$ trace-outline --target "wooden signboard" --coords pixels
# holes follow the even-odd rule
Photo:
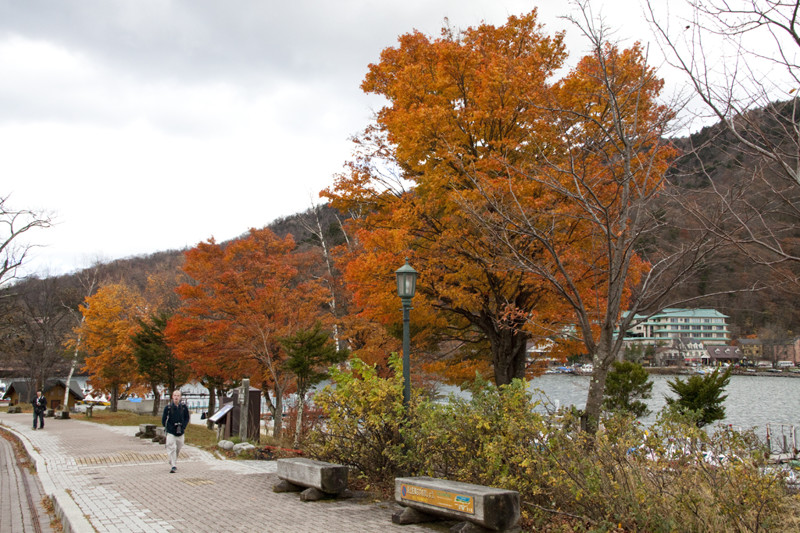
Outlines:
[[[442,508],[458,511],[463,513],[474,514],[474,498],[467,495],[441,490],[432,489],[404,483],[401,486],[401,498]]]

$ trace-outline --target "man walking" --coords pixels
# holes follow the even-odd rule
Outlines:
[[[171,466],[170,473],[175,473],[177,470],[177,458],[184,443],[184,433],[190,421],[190,415],[187,406],[181,402],[181,391],[176,389],[172,394],[172,400],[165,408],[162,417],[162,424],[165,428],[166,434],[166,447],[169,461]]]
[[[41,390],[37,390],[37,395],[33,402],[33,430],[37,430],[37,419],[39,423],[39,429],[43,429],[44,425],[44,413],[47,407],[47,403],[46,399],[43,395]]]

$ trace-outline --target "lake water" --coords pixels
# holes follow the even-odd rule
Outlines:
[[[763,434],[766,425],[792,425],[800,427],[800,378],[776,376],[749,376],[733,375],[725,391],[727,398],[725,402],[726,418],[719,423],[732,425],[737,428],[758,428],[757,433]],[[590,377],[565,374],[546,374],[530,381],[529,390],[540,391],[552,404],[562,407],[573,405],[580,409],[584,408],[588,391]],[[645,400],[652,414],[640,420],[645,424],[654,423],[656,413],[666,405],[665,396],[675,396],[666,382],[677,377],[686,380],[689,376],[650,375],[653,382],[652,399]],[[457,387],[443,386],[439,391],[445,395],[451,392],[461,394]]]

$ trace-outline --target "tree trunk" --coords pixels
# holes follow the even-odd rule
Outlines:
[[[601,417],[606,381],[609,370],[616,359],[616,351],[612,348],[614,341],[613,325],[605,326],[600,334],[600,339],[592,359],[593,365],[593,370],[588,392],[586,406],[581,419],[581,428],[590,433],[596,433]]]
[[[69,405],[68,403],[71,381],[75,368],[76,364],[77,352],[76,348],[76,355],[73,359],[71,364],[69,373],[65,383],[65,391],[62,409],[67,410]]]
[[[296,420],[296,426],[295,431],[294,444],[295,448],[298,448],[300,443],[302,431],[302,427],[304,407],[305,403],[304,399],[305,393],[301,394],[298,390],[298,402]]]
[[[309,221],[305,220],[301,216],[300,221],[304,228],[316,236],[319,241],[328,276],[326,282],[330,295],[329,305],[333,319],[332,331],[335,344],[337,350],[341,350],[339,328],[339,318],[337,308],[337,303],[334,279],[335,279],[333,261],[329,252],[329,247],[322,226],[319,214],[319,206],[315,204],[312,208],[314,219],[313,224]],[[344,228],[339,220],[341,230],[347,240],[347,236]]]
[[[160,393],[158,388],[158,384],[152,382],[151,386],[154,398],[153,402],[153,406],[152,415],[157,416],[159,415],[160,403]]]
[[[63,405],[63,409],[68,409],[69,390],[70,390],[71,381],[79,356],[79,351],[82,337],[80,331],[85,321],[85,317],[81,317],[80,323],[78,327],[78,335],[68,376],[65,385],[65,392]]]
[[[32,402],[36,392],[40,387],[36,382],[36,377],[30,377],[26,380],[28,381],[27,386],[28,384],[27,391],[27,398],[25,399],[25,403],[30,403]]]
[[[598,430],[605,388],[606,379],[608,372],[608,368],[601,365],[595,365],[590,382],[586,405],[584,412],[581,417],[581,428],[585,431],[593,434]],[[595,360],[599,359],[595,356]]]
[[[276,440],[281,438],[281,434],[283,433],[283,398],[281,398],[281,395],[275,395],[275,409],[272,414],[272,435]]]
[[[206,422],[208,429],[213,429],[214,423],[210,420],[210,416],[215,413],[216,409],[216,389],[212,382],[207,385],[209,393],[208,418],[207,417]]]
[[[524,380],[527,360],[527,346],[528,336],[523,332],[509,328],[496,330],[489,336],[491,345],[493,366],[496,385],[506,385],[516,378]]]
[[[112,385],[110,395],[111,395],[110,402],[110,408],[111,412],[117,412],[118,400],[118,390],[119,386],[116,383]]]

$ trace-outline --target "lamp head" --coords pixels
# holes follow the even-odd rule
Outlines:
[[[397,289],[399,297],[404,300],[410,300],[415,295],[416,287],[417,271],[410,266],[407,259],[404,265],[395,271],[397,282]]]

